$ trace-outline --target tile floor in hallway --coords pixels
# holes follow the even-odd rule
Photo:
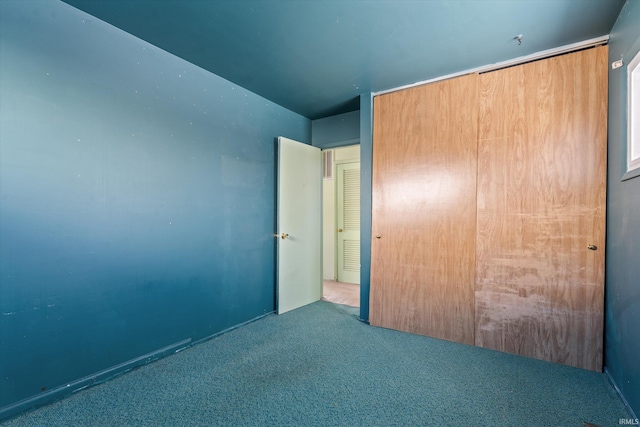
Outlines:
[[[323,280],[323,299],[324,301],[356,307],[360,307],[360,286],[357,284],[338,282],[337,281]]]

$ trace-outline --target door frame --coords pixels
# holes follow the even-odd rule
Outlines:
[[[333,275],[332,279],[325,279],[323,274],[323,280],[332,280],[337,281],[337,235],[337,181],[336,170],[338,164],[347,163],[352,163],[359,162],[361,167],[360,178],[362,183],[362,147],[360,143],[360,139],[352,139],[328,144],[320,149],[324,151],[334,150],[333,171],[334,171],[332,187],[334,207],[331,212],[333,225],[332,240],[331,244],[333,252],[331,257],[331,261],[333,265]],[[335,150],[358,146],[359,155],[358,159],[353,157],[340,160],[335,160]],[[360,201],[361,213],[361,223],[360,240],[362,245],[362,186],[361,189]],[[323,237],[323,255],[325,243]],[[324,225],[324,211],[322,219]],[[362,259],[361,261],[361,272],[362,270]],[[361,259],[362,257],[362,248],[361,250]],[[323,271],[324,273],[324,263],[323,265]]]

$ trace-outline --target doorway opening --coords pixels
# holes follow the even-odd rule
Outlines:
[[[323,178],[323,288],[323,300],[334,303],[356,307],[360,307],[360,144],[323,150],[324,167]]]

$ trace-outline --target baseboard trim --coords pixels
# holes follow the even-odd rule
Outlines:
[[[254,318],[216,333],[203,338],[193,342],[191,346],[197,345],[230,332],[234,330],[245,326],[256,321],[271,315],[275,314],[275,310],[258,316]]]
[[[635,420],[639,419],[623,394],[613,378],[606,367],[604,369],[604,373],[606,377],[610,383],[614,388],[616,392],[621,399],[631,419]]]
[[[191,339],[186,339],[181,341],[114,366],[42,393],[32,397],[27,398],[0,409],[0,420],[4,420],[22,413],[54,402],[62,399],[89,387],[94,386],[114,378],[140,366],[145,365],[181,350],[189,346]]]
[[[190,338],[183,340],[149,353],[114,366],[31,397],[22,400],[7,406],[0,408],[0,422],[37,408],[47,405],[70,396],[85,389],[108,381],[139,367],[143,366],[196,345],[210,340],[268,316],[275,312],[269,312],[237,325],[195,341]]]

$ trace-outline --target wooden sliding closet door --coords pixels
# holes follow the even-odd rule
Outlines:
[[[458,78],[378,96],[374,99],[372,243],[370,313],[370,324],[470,344],[474,343],[474,283],[476,220],[476,164],[477,150],[478,74]]]
[[[596,371],[602,370],[606,165],[607,115],[607,47],[599,47],[481,75],[478,159],[478,216],[476,314],[476,345]]]

